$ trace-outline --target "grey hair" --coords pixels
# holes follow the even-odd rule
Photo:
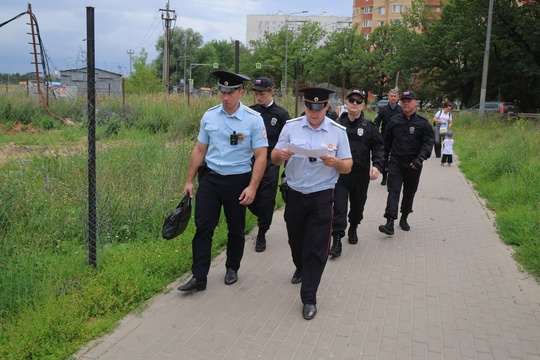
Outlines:
[[[398,94],[398,91],[395,87],[394,89],[390,89],[389,92],[389,93],[393,93]]]

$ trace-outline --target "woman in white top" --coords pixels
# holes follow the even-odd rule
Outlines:
[[[441,158],[441,144],[443,139],[445,135],[440,135],[440,125],[446,124],[449,130],[452,124],[452,115],[450,112],[452,108],[452,104],[447,101],[444,105],[442,110],[438,111],[435,115],[433,119],[434,123],[434,135],[435,139],[434,144],[435,154],[437,158]]]

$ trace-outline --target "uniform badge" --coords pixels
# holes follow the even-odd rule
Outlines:
[[[276,118],[272,118],[271,121],[271,125],[274,126],[276,125],[278,120]]]
[[[409,129],[409,133],[412,134],[415,132],[415,128],[411,126]]]
[[[245,139],[245,135],[242,133],[238,133],[237,136],[239,142],[240,140],[240,142],[244,140]]]
[[[358,128],[357,131],[357,135],[359,136],[363,136],[364,132],[364,129],[362,128]]]
[[[335,150],[335,148],[333,144],[327,144],[326,148],[330,151]]]

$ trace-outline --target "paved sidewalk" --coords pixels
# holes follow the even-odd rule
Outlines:
[[[495,230],[492,216],[456,166],[442,168],[437,158],[426,161],[413,211],[409,218],[411,230],[406,233],[397,227],[393,237],[379,233],[377,225],[384,224],[383,216],[387,188],[380,185],[380,179],[371,183],[364,221],[359,228],[359,245],[349,245],[345,238],[343,254],[339,259],[329,259],[318,293],[318,314],[311,322],[301,317],[300,286],[289,283],[294,270],[290,257],[282,211],[275,213],[273,226],[267,235],[268,245],[266,252],[256,253],[249,236],[237,283],[228,287],[224,284],[225,258],[222,254],[213,261],[206,291],[189,294],[180,293],[175,288],[190,278],[189,274],[170,285],[171,291],[155,297],[141,315],[127,315],[115,332],[90,343],[74,356],[79,359],[142,359],[437,359],[540,359],[540,285],[518,267],[512,256],[512,249],[502,243]]]

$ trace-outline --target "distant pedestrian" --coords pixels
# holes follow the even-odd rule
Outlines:
[[[265,172],[258,189],[255,199],[252,204],[248,205],[249,210],[258,218],[258,232],[255,239],[255,248],[256,252],[263,252],[266,248],[266,239],[265,234],[269,229],[272,221],[276,200],[276,196],[279,178],[280,167],[273,164],[270,159],[271,152],[278,141],[280,133],[290,116],[287,110],[276,103],[273,98],[274,92],[272,81],[266,77],[260,77],[255,80],[252,89],[254,91],[257,103],[249,107],[261,114],[265,124],[268,139],[267,160]]]
[[[398,104],[399,96],[397,89],[391,89],[388,94],[388,104],[379,111],[376,116],[374,120],[375,124],[379,130],[384,141],[385,136],[386,128],[391,118],[394,116],[402,113],[402,107]],[[381,185],[385,186],[387,184],[387,180],[388,174],[386,169],[383,169],[382,174],[382,178]]]
[[[240,100],[244,93],[243,82],[249,80],[248,76],[215,70],[212,74],[218,78],[218,88],[220,92],[221,104],[208,109],[202,117],[197,142],[191,154],[189,167],[183,192],[193,198],[194,192],[194,180],[198,172],[202,173],[196,195],[195,210],[196,231],[192,241],[193,260],[191,269],[193,276],[188,282],[180,286],[178,290],[188,292],[206,290],[207,276],[211,265],[212,239],[223,208],[227,224],[227,257],[225,262],[226,272],[224,279],[226,285],[234,284],[238,279],[238,271],[244,251],[245,241],[245,223],[247,206],[253,202],[266,165],[268,143],[264,123],[259,113],[243,105]]]
[[[443,167],[446,162],[450,167],[453,162],[453,148],[454,142],[453,137],[453,133],[452,131],[448,131],[446,135],[445,139],[442,144],[442,148],[443,148],[442,152],[441,167],[442,165]]]
[[[443,104],[443,109],[439,110],[434,116],[433,120],[434,124],[434,146],[436,158],[441,158],[441,147],[442,141],[446,134],[445,132],[449,130],[452,125],[452,116],[451,111],[453,106],[451,102],[447,102]],[[444,134],[441,128],[442,126],[444,129]]]
[[[403,187],[403,197],[401,203],[401,216],[399,224],[403,231],[409,231],[410,227],[407,221],[408,215],[412,212],[414,196],[417,190],[424,161],[430,157],[433,145],[433,128],[427,119],[416,112],[417,102],[415,93],[411,91],[406,91],[401,94],[402,114],[392,117],[386,128],[384,143],[384,156],[388,169],[388,191],[387,202],[384,216],[387,220],[387,224],[379,226],[379,231],[388,235],[394,235],[394,220],[398,218],[398,208],[401,191]]]
[[[286,176],[288,191],[284,215],[287,229],[288,241],[291,251],[292,259],[296,269],[291,280],[293,284],[302,283],[300,293],[303,305],[302,316],[307,320],[313,319],[317,311],[317,292],[328,257],[333,212],[334,188],[340,173],[349,173],[352,165],[351,151],[345,128],[327,117],[326,112],[329,107],[329,95],[334,91],[324,88],[306,88],[299,90],[304,93],[304,104],[306,108],[306,115],[288,121],[281,133],[279,140],[272,153],[272,161],[277,167],[287,161]],[[292,152],[300,147],[299,153]]]

